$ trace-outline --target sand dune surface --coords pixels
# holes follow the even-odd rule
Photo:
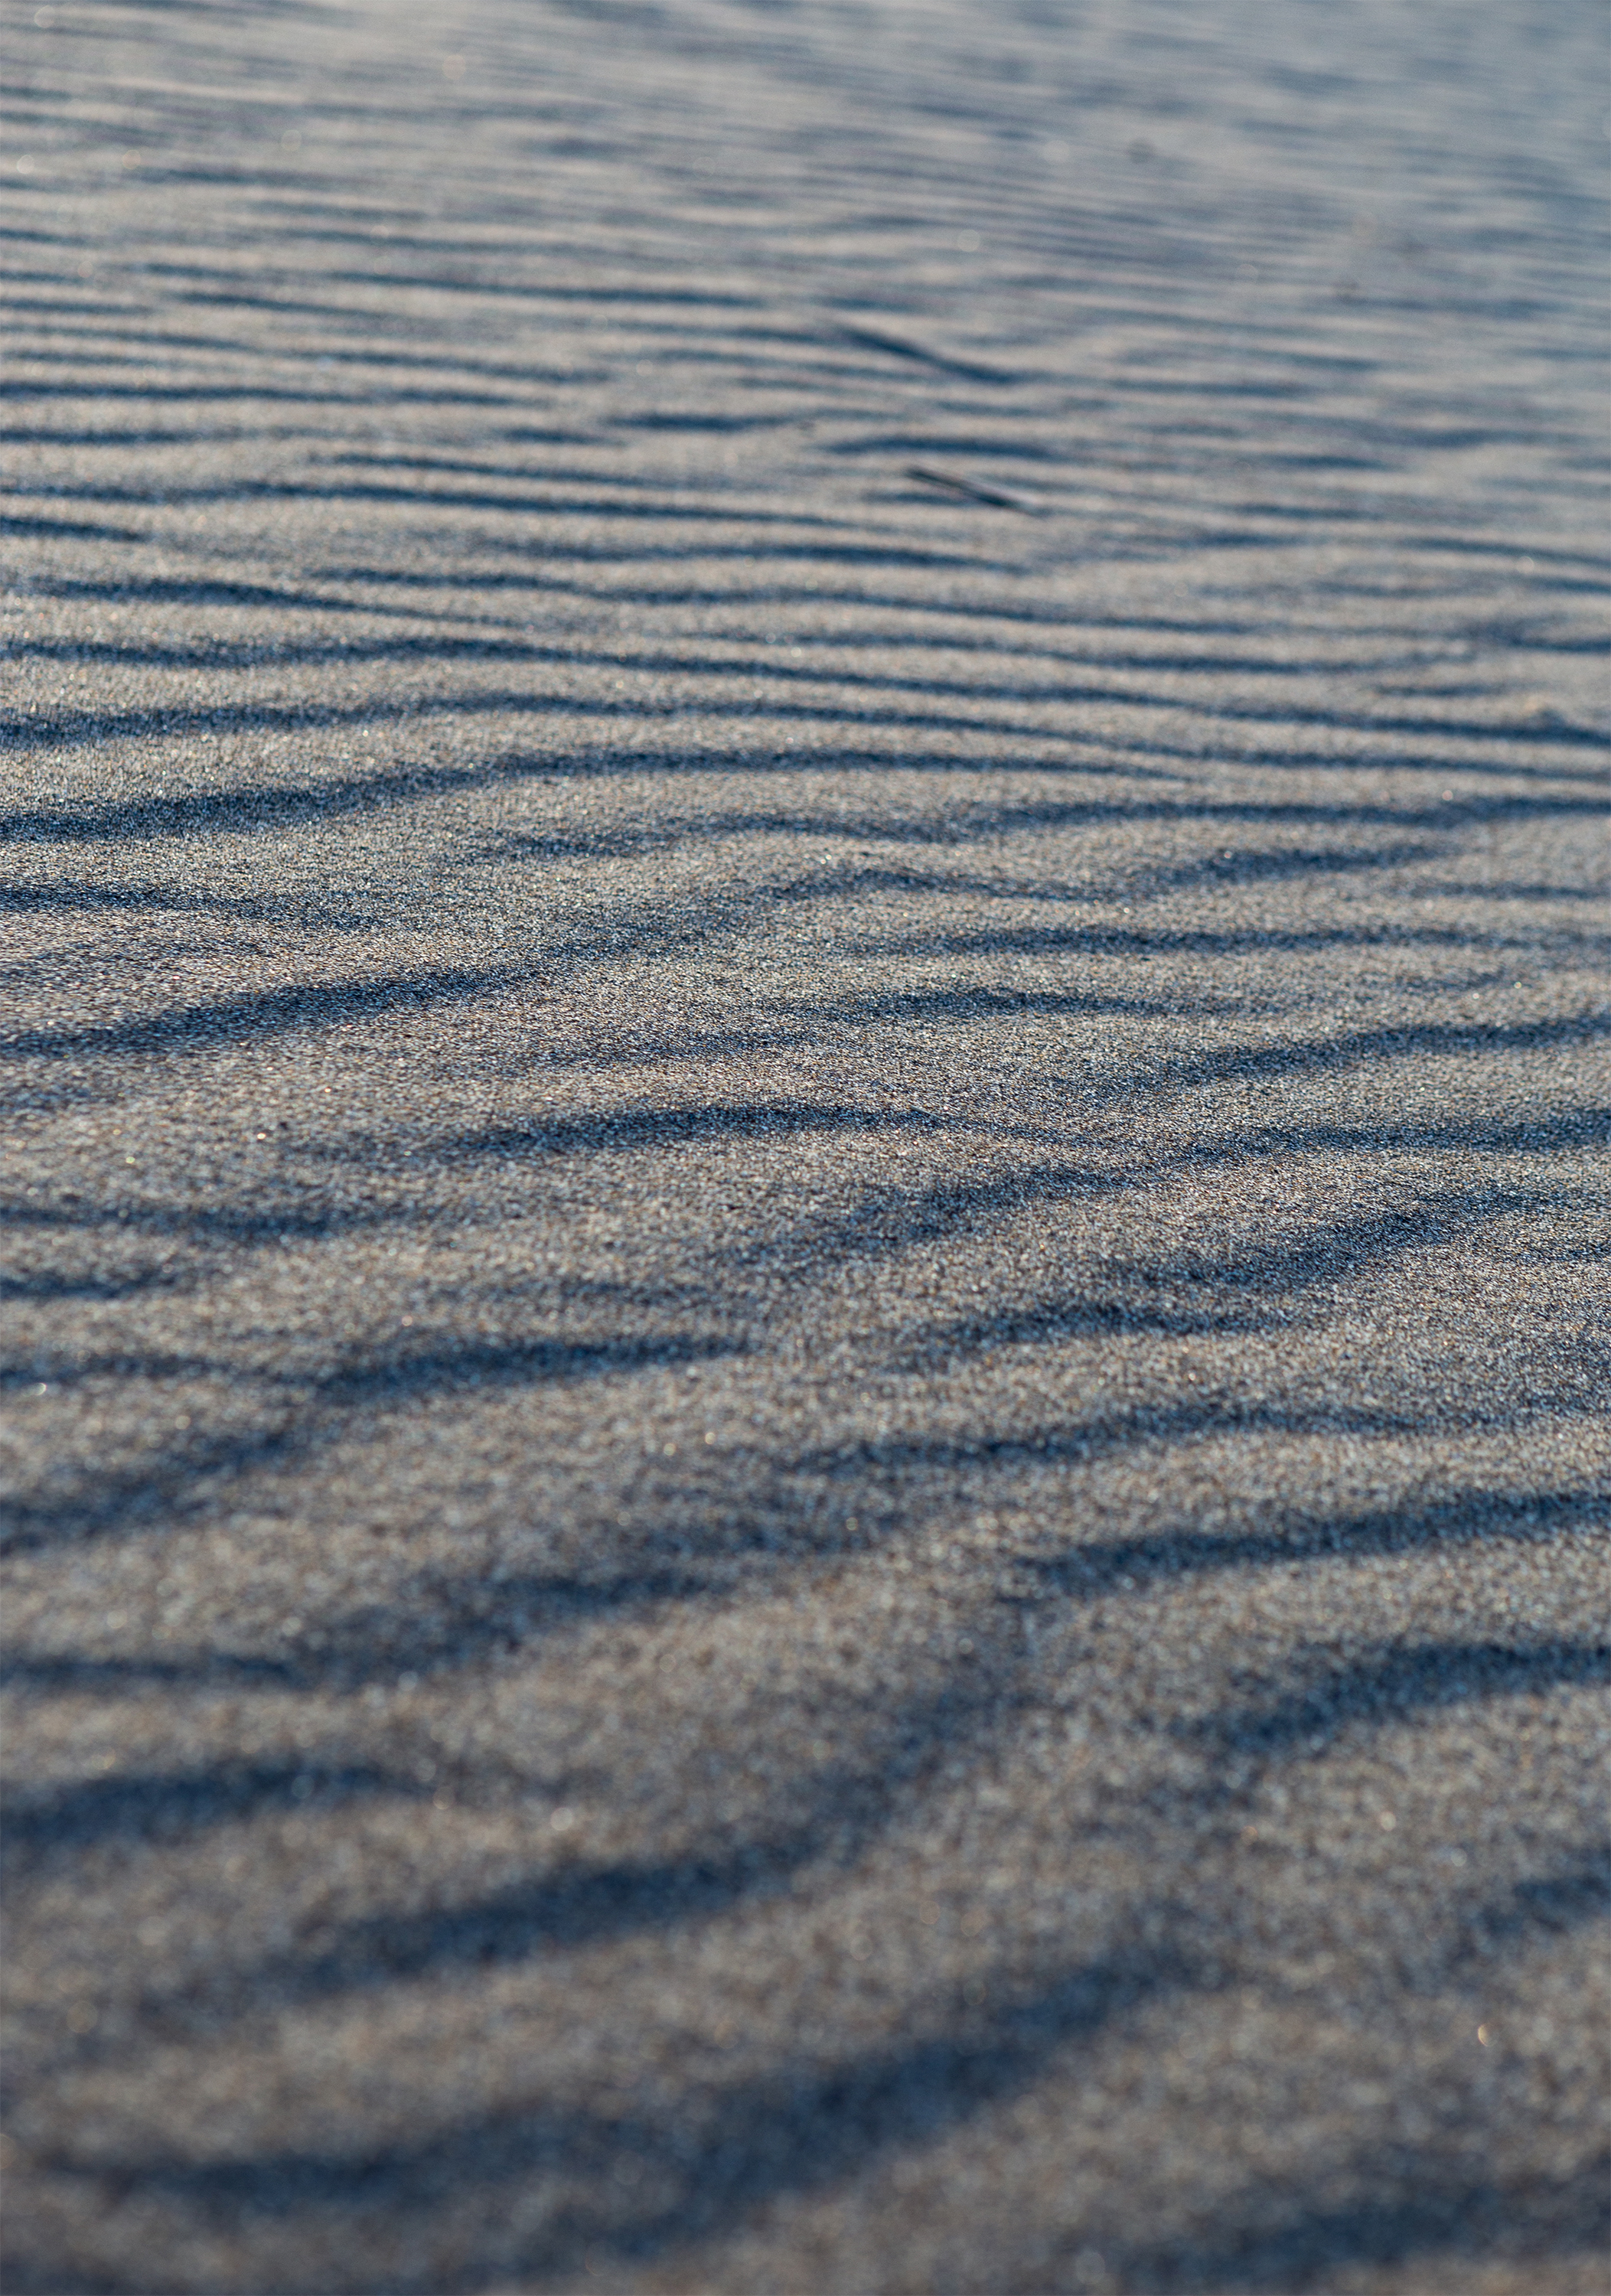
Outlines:
[[[12,2296],[1604,2296],[1607,1136],[1602,15],[1585,4],[913,0],[274,0],[217,6],[60,0],[7,25],[4,857],[9,2264]]]

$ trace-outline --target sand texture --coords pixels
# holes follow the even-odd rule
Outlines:
[[[1574,0],[346,0],[6,9],[4,840],[5,1649],[9,1760],[9,2296],[1605,2296],[1610,999],[1607,992],[1602,10]]]

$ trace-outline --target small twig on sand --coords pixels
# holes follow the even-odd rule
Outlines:
[[[1032,513],[1034,506],[1020,497],[923,464],[905,465],[905,475],[964,497],[991,506],[1006,508],[1026,513]]]
[[[988,365],[954,357],[925,346],[874,328],[838,321],[835,330],[842,338],[896,357],[919,363],[972,380],[1007,384],[1015,378]]]

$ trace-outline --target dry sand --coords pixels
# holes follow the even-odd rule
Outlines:
[[[1604,29],[1589,5],[758,4],[63,5],[7,11],[11,686],[4,788],[11,1816],[10,2294],[1026,2296],[1187,2290],[1542,2296],[1603,2288],[1607,1439],[1604,527],[1598,449]]]

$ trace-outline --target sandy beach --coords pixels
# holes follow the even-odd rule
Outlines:
[[[353,0],[207,6],[71,0],[6,16],[3,1210],[9,2296],[1606,2296],[1608,1175],[1603,19],[1588,5],[902,0]]]

